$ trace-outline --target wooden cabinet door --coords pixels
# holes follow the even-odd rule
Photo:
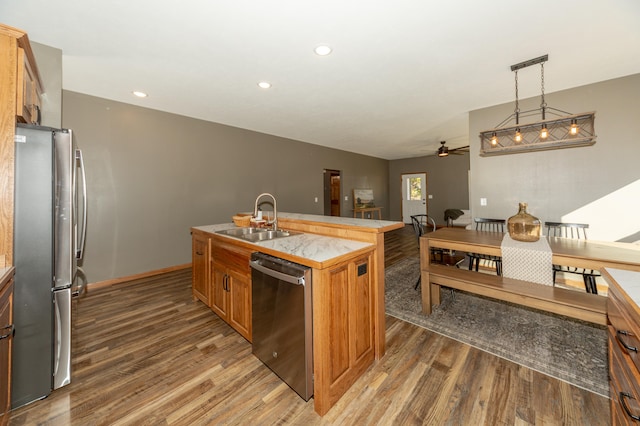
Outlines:
[[[364,256],[328,270],[314,271],[314,287],[313,292],[314,302],[314,394],[316,411],[322,415],[343,395],[374,360],[374,327],[372,262],[373,256]]]
[[[40,95],[39,84],[31,65],[28,60],[27,56],[22,48],[18,48],[17,92],[16,107],[16,116],[18,121],[33,124],[40,124]]]
[[[13,316],[12,317],[13,289],[13,279],[5,288],[0,295],[0,336],[3,336],[0,340],[0,424],[6,424],[8,420],[8,413],[10,409],[11,363],[11,352],[13,336],[11,327]]]
[[[365,357],[373,356],[374,347],[373,302],[373,292],[371,276],[369,270],[371,265],[369,256],[354,263],[354,271],[353,282],[351,286],[350,303],[351,327],[349,334],[352,344],[352,350],[351,357],[353,365],[358,363],[361,358]]]
[[[212,265],[211,276],[210,303],[209,305],[212,310],[226,322],[228,322],[229,314],[229,298],[227,289],[228,287],[228,278],[226,273],[226,269],[217,262],[213,262]]]
[[[251,292],[251,275],[249,263],[250,257],[250,250],[222,241],[212,240],[211,251],[213,262],[212,280],[213,284],[211,309],[250,342],[252,337]]]
[[[192,292],[194,299],[197,298],[207,305],[209,305],[209,276],[208,272],[209,258],[209,239],[202,235],[197,233],[193,233],[192,238]]]
[[[235,329],[244,337],[251,342],[252,334],[252,306],[251,283],[251,277],[247,275],[245,271],[241,272],[229,268],[228,273],[229,286],[228,290],[229,294],[229,324]]]

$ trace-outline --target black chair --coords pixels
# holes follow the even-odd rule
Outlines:
[[[498,276],[502,276],[502,258],[499,256],[495,256],[476,253],[467,253],[469,260],[469,270],[475,269],[476,273],[479,269],[479,265],[481,260],[489,261],[495,264],[496,272]],[[479,231],[496,232],[504,233],[505,219],[474,218],[475,225],[475,229]]]
[[[420,244],[420,237],[428,231],[429,227],[432,227],[432,231],[435,231],[437,228],[435,220],[429,216],[425,214],[421,214],[417,215],[412,215],[411,217],[412,223],[417,240],[418,244],[418,249]],[[443,258],[443,249],[437,248],[431,248],[430,252],[432,261],[442,263],[444,259]],[[421,277],[419,277],[414,288],[417,289],[419,286],[421,281]]]
[[[589,228],[589,224],[573,223],[549,222],[545,222],[546,232],[548,237],[556,237],[574,239],[580,239],[587,240],[587,234],[586,230]],[[553,281],[555,286],[555,281],[557,272],[570,273],[582,275],[585,288],[587,293],[597,294],[596,277],[600,276],[599,272],[593,270],[581,268],[557,265],[553,265]]]

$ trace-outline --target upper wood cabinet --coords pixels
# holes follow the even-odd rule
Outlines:
[[[33,122],[38,120],[39,98],[43,90],[36,62],[26,33],[15,28],[0,24],[0,177],[0,241],[0,256],[4,255],[8,265],[13,265],[14,185],[15,141],[14,143],[16,121]]]
[[[23,48],[18,47],[17,74],[17,82],[16,87],[17,91],[16,110],[17,121],[25,123],[40,124],[41,118],[41,94],[42,90],[35,66],[35,64],[30,61]]]

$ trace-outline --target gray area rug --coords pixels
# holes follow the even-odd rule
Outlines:
[[[442,302],[429,317],[421,314],[421,303],[420,288],[413,290],[419,275],[419,258],[403,259],[385,270],[385,302],[387,314],[475,347],[527,367],[606,397],[609,397],[607,354],[607,332],[605,327],[458,291],[452,293],[444,288],[442,292]]]

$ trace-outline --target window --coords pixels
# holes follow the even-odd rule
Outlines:
[[[420,201],[422,198],[422,179],[419,177],[411,177],[407,179],[407,201]]]

